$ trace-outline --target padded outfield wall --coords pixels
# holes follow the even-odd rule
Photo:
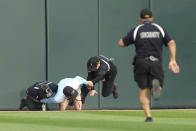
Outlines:
[[[196,16],[192,15],[195,9],[194,5],[196,4],[196,0],[167,0],[163,1],[157,0],[0,0],[1,29],[0,32],[1,36],[0,43],[0,66],[1,76],[0,110],[14,110],[18,109],[20,99],[25,93],[25,89],[31,84],[36,81],[47,80],[57,82],[61,79],[67,77],[72,77],[79,75],[83,77],[87,77],[86,62],[89,57],[100,54],[115,58],[114,63],[117,65],[118,73],[116,81],[119,85],[119,91],[120,95],[119,99],[114,100],[112,96],[105,98],[100,95],[92,97],[88,96],[83,109],[136,109],[141,108],[139,101],[139,93],[138,88],[133,79],[132,66],[132,59],[135,54],[133,45],[127,48],[120,48],[117,44],[119,39],[127,33],[130,29],[139,24],[139,13],[142,8],[150,8],[153,12],[156,22],[168,30],[170,34],[175,40],[177,44],[177,61],[181,69],[181,73],[177,75],[172,74],[168,69],[169,53],[168,48],[164,48],[164,60],[163,60],[165,75],[165,80],[163,93],[159,102],[151,101],[152,108],[177,108],[196,107],[195,101],[196,83],[194,76],[196,72],[194,68],[196,65],[195,59],[196,53],[196,39],[194,36]],[[101,93],[101,83],[96,85],[96,89]],[[51,105],[51,109],[56,109],[58,105]]]

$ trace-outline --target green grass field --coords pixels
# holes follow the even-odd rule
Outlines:
[[[196,110],[152,110],[153,119],[153,123],[145,123],[144,121],[145,117],[143,111],[137,110],[139,111],[82,111],[78,112],[74,111],[58,112],[0,112],[0,131],[196,131]]]

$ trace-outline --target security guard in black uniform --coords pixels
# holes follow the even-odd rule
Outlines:
[[[160,96],[162,89],[163,84],[164,74],[162,66],[162,49],[163,45],[168,46],[170,51],[170,56],[169,69],[174,73],[179,73],[179,67],[176,62],[176,45],[175,41],[171,39],[166,30],[165,30],[160,26],[157,24],[153,23],[153,19],[152,12],[148,9],[143,9],[140,14],[140,22],[141,24],[129,31],[125,37],[121,38],[118,44],[122,47],[127,46],[128,46],[134,43],[134,44],[136,48],[136,55],[133,62],[134,68],[134,77],[139,87],[140,91],[140,101],[146,115],[146,122],[150,122],[152,121],[152,117],[150,111],[150,101],[148,95],[148,90],[150,90],[154,100],[158,100]]]
[[[117,99],[119,94],[118,94],[117,90],[118,86],[114,82],[115,79],[117,74],[117,69],[116,67],[111,60],[111,59],[106,57],[102,55],[98,56],[91,57],[88,61],[87,64],[88,75],[87,80],[92,82],[91,87],[91,88],[84,86],[83,86],[81,90],[82,92],[82,96],[83,102],[85,98],[90,90],[94,90],[94,86],[97,82],[102,81],[103,86],[102,91],[102,96],[106,97],[113,93],[113,97],[116,99]]]

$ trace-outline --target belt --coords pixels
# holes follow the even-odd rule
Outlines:
[[[155,61],[159,61],[159,59],[153,56],[148,56],[150,57],[145,57],[146,60]]]

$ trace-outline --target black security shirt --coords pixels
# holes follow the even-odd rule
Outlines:
[[[88,71],[88,75],[87,80],[91,80],[93,83],[94,84],[104,79],[109,80],[110,77],[109,77],[116,68],[114,64],[112,63],[110,59],[102,55],[98,56],[97,57],[99,58],[100,62],[100,66],[98,70],[96,71]]]
[[[168,34],[162,27],[157,24],[149,22],[144,22],[143,24],[139,25],[130,31],[129,31],[125,37],[123,37],[123,41],[125,45],[126,46],[127,46],[131,44],[135,44],[136,50],[136,56],[141,57],[147,57],[151,56],[151,55],[159,58],[160,59],[161,59],[162,53],[162,46],[165,45],[166,47],[170,40],[172,40],[170,36]]]

